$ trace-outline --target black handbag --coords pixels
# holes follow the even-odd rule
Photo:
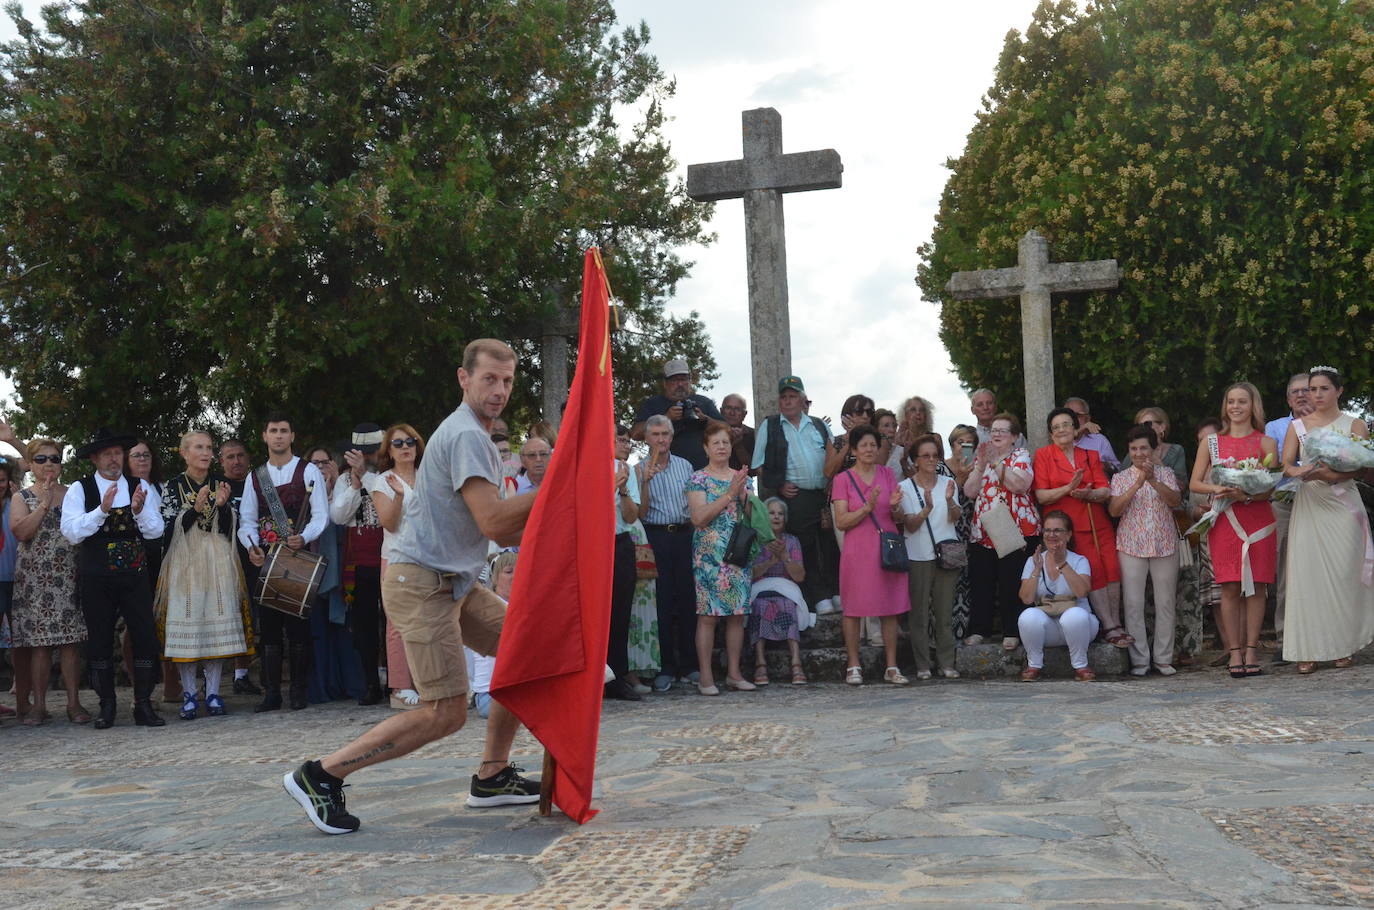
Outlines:
[[[903,535],[884,531],[870,512],[868,516],[879,533],[879,556],[881,569],[889,571],[905,573],[909,571],[909,560]],[[845,471],[861,500],[863,495],[851,471]]]
[[[932,543],[936,565],[940,568],[946,570],[963,569],[967,564],[967,545],[965,541],[955,538],[940,541],[936,541],[928,519],[924,522]],[[926,507],[920,488],[912,477],[912,485],[922,509]]]
[[[736,517],[735,523],[724,554],[724,561],[740,567],[748,567],[752,561],[752,551],[757,538],[757,531],[750,525],[746,519],[745,511],[751,506],[746,502],[741,508]]]

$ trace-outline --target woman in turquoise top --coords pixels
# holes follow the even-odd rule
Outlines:
[[[728,424],[711,420],[704,431],[704,445],[709,459],[706,467],[692,474],[685,485],[688,507],[693,527],[693,564],[697,609],[696,646],[700,673],[699,690],[703,695],[719,695],[719,689],[715,686],[711,659],[718,617],[726,617],[727,686],[740,690],[753,690],[755,686],[743,678],[739,664],[743,641],[744,621],[748,613],[751,582],[749,569],[726,562],[724,556],[736,523],[744,519],[742,508],[748,492],[748,477],[745,471],[731,469],[729,465],[732,444]]]

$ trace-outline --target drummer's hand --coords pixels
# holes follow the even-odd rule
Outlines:
[[[248,554],[249,561],[255,566],[260,567],[264,564],[264,554],[261,548],[257,546],[249,547]]]
[[[301,550],[305,545],[302,534],[294,534],[287,537],[285,543],[288,548],[294,550]]]
[[[218,487],[215,503],[216,507],[223,507],[228,503],[230,495],[230,488],[227,482],[221,482]]]

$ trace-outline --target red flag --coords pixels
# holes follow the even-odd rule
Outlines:
[[[585,256],[579,347],[576,369],[556,448],[522,538],[518,563],[489,694],[519,717],[556,761],[552,797],[555,804],[581,825],[597,813],[590,805],[599,727],[610,616],[614,544],[614,425],[609,325],[609,289],[598,249],[588,249]]]

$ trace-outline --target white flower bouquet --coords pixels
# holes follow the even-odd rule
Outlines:
[[[1273,490],[1283,476],[1281,472],[1271,470],[1275,463],[1273,455],[1266,455],[1264,459],[1252,458],[1242,460],[1228,459],[1212,468],[1210,478],[1215,484],[1239,489],[1250,496],[1262,495]],[[1206,534],[1215,522],[1235,501],[1230,499],[1222,499],[1214,502],[1211,509],[1185,532],[1185,536],[1195,533]]]
[[[1307,462],[1318,462],[1337,472],[1352,472],[1374,467],[1374,442],[1345,433],[1327,426],[1315,429],[1307,435],[1304,445],[1304,457]]]

